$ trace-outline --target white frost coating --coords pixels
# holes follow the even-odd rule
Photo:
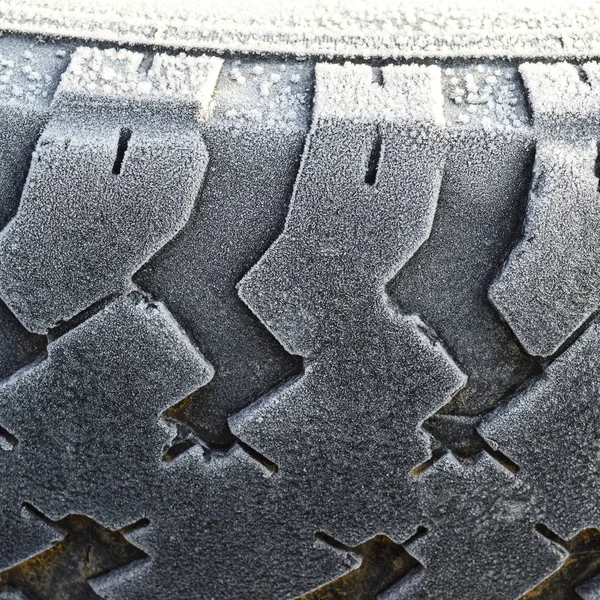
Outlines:
[[[434,218],[447,150],[446,138],[430,132],[441,120],[442,101],[439,69],[421,66],[384,67],[382,86],[380,74],[366,66],[317,65],[316,104],[311,131],[296,181],[284,231],[238,285],[238,295],[288,352],[305,357],[303,373],[228,420],[233,434],[280,466],[278,478],[298,499],[315,498],[311,515],[303,518],[306,539],[321,529],[351,545],[382,531],[394,539],[406,539],[408,523],[417,522],[410,469],[428,458],[426,438],[417,428],[423,419],[451,399],[467,380],[440,343],[433,343],[418,318],[401,314],[384,293],[385,286],[428,239]],[[275,597],[269,594],[256,594],[252,597]],[[367,518],[361,507],[369,506]]]
[[[443,127],[444,123],[442,90],[441,85],[441,71],[439,67],[414,65],[390,66],[381,69],[384,85],[374,81],[374,73],[372,67],[347,63],[343,66],[319,63],[316,67],[315,116],[319,118],[332,119],[344,119],[363,123],[387,121],[393,123],[417,123],[421,126],[429,125]]]
[[[27,105],[45,109],[50,103],[52,96],[57,84],[57,79],[67,59],[65,51],[59,46],[6,36],[0,40],[0,103],[4,105]]]
[[[218,124],[226,128],[231,136],[247,135],[247,127],[254,129],[297,131],[306,127],[307,114],[312,97],[312,67],[305,62],[297,61],[286,64],[279,64],[266,61],[258,65],[253,61],[244,61],[237,59],[225,61],[213,98],[213,109],[211,113],[211,125]]]
[[[442,68],[442,83],[445,102],[444,113],[448,127],[456,126],[473,130],[483,130],[508,131],[522,129],[529,125],[529,118],[521,84],[516,67],[488,64],[470,65]]]
[[[600,272],[598,268],[600,243],[598,179],[595,172],[600,119],[599,69],[597,64],[584,64],[583,78],[574,66],[563,64],[546,65],[530,64],[521,67],[533,110],[537,142],[534,176],[529,197],[524,237],[510,255],[500,274],[490,287],[489,297],[517,337],[525,350],[532,355],[547,357],[555,353],[598,307],[600,300],[599,288]]]
[[[549,141],[538,141],[534,170],[534,182],[530,192],[524,236],[511,254],[500,275],[490,288],[490,298],[528,353],[538,356],[549,356],[555,353],[566,340],[597,308],[600,301],[599,282],[600,215],[598,211],[598,180],[593,173],[597,150],[594,142],[572,144]]]
[[[596,0],[549,0],[542,2],[507,0],[492,3],[474,0],[350,0],[343,2],[339,0],[229,0],[225,2],[210,0],[138,0],[134,2],[119,0],[63,0],[52,2],[45,0],[5,0],[0,2],[0,27],[8,30],[123,42],[230,51],[311,54],[315,55],[403,57],[464,56],[550,57],[589,56],[600,51],[600,3]]]
[[[81,47],[74,52],[69,66],[63,75],[55,99],[55,103],[62,103],[65,97],[82,96],[115,101],[134,102],[148,101],[157,102],[173,102],[192,105],[206,114],[223,61],[219,58],[202,56],[193,58],[182,53],[175,56],[163,54],[156,54],[147,73],[140,67],[144,54],[121,49],[105,49]]]
[[[190,215],[209,159],[199,126],[208,104],[222,61],[203,57],[156,56],[147,74],[140,67],[142,55],[125,50],[77,49],[55,95],[54,114],[37,144],[16,215],[3,230],[0,239],[0,295],[24,326],[32,332],[44,332],[108,295],[122,291],[123,283],[183,227]]]
[[[568,63],[552,64],[526,63],[519,68],[527,88],[534,117],[534,125],[540,136],[560,138],[568,137],[597,137],[600,133],[600,65],[596,63],[586,63],[579,68]]]

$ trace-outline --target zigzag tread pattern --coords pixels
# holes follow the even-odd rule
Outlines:
[[[373,85],[371,68],[318,65],[313,124],[284,232],[240,284],[239,294],[288,351],[303,355],[305,367],[301,377],[235,417],[233,424],[236,435],[279,465],[281,472],[297,479],[305,494],[322,487],[322,505],[318,509],[321,529],[355,544],[383,530],[395,539],[408,536],[394,511],[389,515],[387,481],[392,482],[403,499],[401,506],[410,523],[411,493],[410,469],[426,458],[425,439],[417,430],[419,422],[447,401],[465,380],[441,346],[429,339],[418,319],[400,314],[384,293],[384,286],[429,236],[445,157],[437,137],[442,126],[440,76],[438,68],[394,67],[382,69],[383,86]],[[381,155],[374,183],[365,181],[370,149],[381,144]],[[338,474],[351,464],[365,487],[353,491]],[[367,528],[357,507],[372,505]],[[419,144],[409,141],[417,131],[420,135]],[[308,430],[305,425],[308,414],[314,423]],[[306,440],[299,448],[296,440]]]
[[[38,43],[51,75],[25,98],[36,118],[15,144],[36,151],[16,210],[17,183],[6,183],[8,224],[0,235],[0,292],[18,332],[37,362],[16,359],[0,389],[0,467],[2,474],[0,585],[35,595],[21,579],[31,566],[63,551],[73,570],[71,590],[117,600],[173,597],[312,598],[370,582],[364,598],[532,598],[551,590],[594,594],[593,542],[598,523],[595,507],[597,439],[594,427],[596,333],[594,285],[596,180],[594,167],[596,64],[584,65],[585,78],[569,65],[523,65],[520,70],[533,102],[533,127],[521,103],[515,69],[317,64],[311,130],[312,65],[270,64],[111,50],[77,49],[54,92],[71,49],[50,51]],[[455,204],[477,205],[475,195],[455,184],[460,176],[476,182],[508,156],[509,167],[526,173],[534,145],[535,161],[524,234],[489,291],[500,316],[480,307],[491,262],[508,249],[513,225],[482,249],[480,283],[453,299],[488,332],[472,346],[491,350],[455,355],[454,347],[474,338],[435,310],[435,285],[460,279],[460,267],[433,269],[422,296],[409,291],[423,279],[419,269],[446,247]],[[433,417],[462,425],[476,441],[474,450],[427,426]],[[556,108],[540,101],[540,79],[576,95]],[[524,202],[525,174],[498,181],[517,202]],[[209,315],[225,297],[223,315],[240,328],[234,335]],[[223,198],[231,198],[249,224],[221,229],[233,217]],[[23,91],[0,107],[6,114],[24,113]],[[8,38],[3,43],[37,60],[38,48]],[[567,256],[554,260],[551,250],[566,237],[576,242]],[[163,452],[175,438],[186,451],[165,463]],[[566,272],[575,300],[555,285],[557,272]],[[533,277],[543,306],[524,300]],[[465,231],[501,218],[495,213],[464,224]],[[391,562],[374,577],[375,551]],[[57,524],[68,533],[54,553]],[[347,556],[355,552],[363,564],[352,572]],[[485,419],[483,414],[509,398],[510,403]],[[92,547],[93,560],[72,557]],[[513,473],[493,458],[512,460]],[[111,571],[140,560],[135,570]],[[261,193],[266,200],[253,211],[253,202]],[[262,166],[252,145],[265,151]],[[212,214],[220,227],[206,228]],[[505,370],[491,373],[494,360]],[[479,249],[465,252],[473,262]]]

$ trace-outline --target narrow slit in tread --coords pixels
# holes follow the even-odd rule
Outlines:
[[[378,130],[377,133],[373,141],[371,151],[368,162],[364,180],[367,185],[374,186],[376,185],[380,159],[381,159],[382,143],[382,136]]]
[[[45,524],[58,529],[62,529],[57,521],[53,520],[47,516],[35,506],[28,502],[22,502],[22,509],[31,515]]]
[[[520,467],[504,454],[498,450],[493,449],[486,441],[486,446],[484,450],[489,455],[506,469],[511,472],[515,474],[519,472]]]
[[[273,474],[277,473],[279,468],[278,465],[271,461],[256,450],[252,448],[245,443],[238,439],[237,439],[236,443],[253,459],[259,463],[269,471]]]
[[[55,326],[48,330],[47,337],[48,342],[52,342],[74,329],[104,309],[120,295],[118,294],[112,294],[99,300],[77,314],[67,320],[56,323]]]
[[[542,523],[537,523],[534,528],[539,534],[548,539],[557,545],[567,549],[568,543],[559,536],[548,527]]]
[[[163,461],[169,463],[176,459],[179,456],[197,444],[193,439],[188,438],[180,441],[176,442],[167,449],[163,455],[162,458]]]
[[[373,68],[372,66],[372,82],[378,85],[383,87],[384,85],[384,81],[383,72],[382,68],[378,66],[374,66]]]
[[[117,149],[117,154],[113,166],[112,173],[115,175],[120,175],[122,170],[123,160],[124,162],[125,155],[128,149],[128,145],[131,138],[132,133],[129,128],[123,127],[120,131]]]
[[[597,188],[600,193],[600,142],[597,142],[596,146],[597,150],[597,151],[594,168],[594,174],[595,176],[598,180],[598,186]]]
[[[355,552],[354,548],[349,546],[338,540],[337,540],[330,535],[325,532],[321,531],[317,531],[315,534],[315,539],[316,539],[331,547],[344,552],[354,553]]]
[[[7,451],[13,450],[18,444],[19,440],[14,435],[4,428],[5,427],[0,426],[0,449]]]
[[[568,336],[555,353],[545,358],[543,362],[544,367],[548,365],[565,353],[585,332],[598,318],[600,314],[600,310],[595,310]]]
[[[146,527],[150,524],[150,520],[148,518],[144,517],[130,524],[126,525],[116,531],[122,534],[125,535],[142,528]]]
[[[577,69],[578,74],[580,81],[590,87],[591,87],[591,82],[586,71],[580,66],[578,66]]]
[[[441,458],[448,452],[445,448],[439,448],[432,450],[431,457],[424,462],[416,466],[411,470],[411,474],[415,477],[417,477],[426,471],[430,468]]]

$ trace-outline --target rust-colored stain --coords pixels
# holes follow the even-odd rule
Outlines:
[[[394,542],[388,537],[384,535],[378,535],[354,547],[347,547],[333,539],[330,544],[356,555],[361,559],[360,565],[342,576],[296,599],[297,600],[375,600],[379,594],[404,577],[413,569],[420,567],[420,563],[406,551],[402,545]],[[327,540],[328,536],[320,536]]]
[[[73,514],[53,522],[32,507],[31,511],[45,521],[66,533],[63,539],[44,551],[0,573],[0,585],[19,590],[33,600],[101,600],[89,584],[88,580],[127,565],[135,561],[147,558],[146,554],[127,540],[125,534],[148,523],[145,519],[115,531],[107,529],[89,517],[82,515]]]
[[[195,421],[192,416],[194,400],[195,399],[194,395],[188,395],[180,401],[166,409],[163,413],[163,417],[181,424],[195,433],[205,433],[199,425]]]
[[[570,540],[564,541],[542,524],[535,528],[543,535],[555,543],[565,548],[569,554],[564,563],[554,572],[535,587],[522,596],[520,600],[584,600],[574,589],[600,573],[600,531],[593,528],[583,530]]]
[[[169,463],[176,459],[180,455],[184,452],[191,448],[196,444],[193,439],[189,438],[179,439],[177,437],[170,447],[167,447],[162,457],[163,461]]]

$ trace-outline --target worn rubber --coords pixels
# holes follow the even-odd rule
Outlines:
[[[600,210],[598,144],[600,137],[600,65],[593,61],[563,62],[483,59],[372,64],[279,55],[235,55],[124,47],[6,33],[0,41],[0,598],[143,600],[421,599],[442,600],[600,598],[600,328]]]

